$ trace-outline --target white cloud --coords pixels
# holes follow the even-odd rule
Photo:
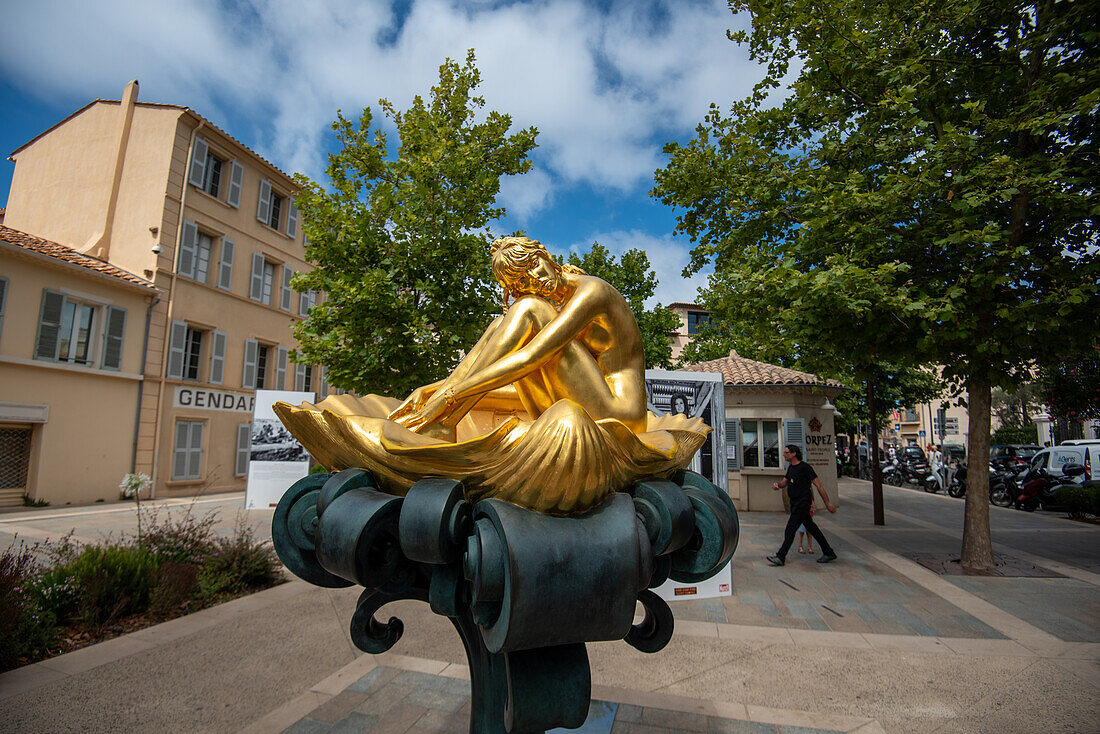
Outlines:
[[[506,207],[508,218],[522,225],[534,214],[549,204],[552,199],[552,178],[542,169],[535,167],[521,176],[507,176],[502,178],[497,203]]]
[[[476,48],[488,108],[511,113],[517,128],[535,124],[541,131],[534,156],[539,171],[522,184],[506,182],[502,198],[522,219],[554,200],[554,190],[582,184],[626,194],[648,188],[653,171],[662,164],[659,147],[667,138],[689,133],[713,99],[724,102],[747,93],[759,72],[724,32],[737,22],[722,0],[652,0],[648,3],[620,1],[602,9],[582,0],[518,3],[413,0],[399,31],[391,3],[378,0],[253,0],[247,3],[99,0],[45,0],[33,3],[14,3],[5,9],[6,41],[0,48],[0,71],[12,83],[55,103],[59,96],[79,105],[94,96],[117,98],[129,78],[142,81],[141,100],[185,104],[228,128],[282,168],[321,178],[327,132],[338,107],[353,116],[370,105],[381,120],[376,100],[385,97],[404,110],[414,94],[427,94],[444,56],[462,61],[468,48]],[[650,11],[663,8],[663,19],[657,23]]]
[[[645,251],[659,282],[653,297],[647,300],[645,306],[652,307],[658,303],[666,306],[675,302],[692,303],[697,301],[699,288],[707,284],[707,276],[713,269],[709,267],[687,279],[681,273],[690,260],[690,243],[667,236],[659,236],[636,230],[616,230],[605,232],[596,232],[569,247],[569,252],[583,253],[589,249],[593,241],[598,242],[617,257],[629,249],[641,249]]]

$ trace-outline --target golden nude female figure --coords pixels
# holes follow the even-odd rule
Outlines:
[[[418,389],[388,417],[414,431],[423,432],[435,425],[445,426],[451,437],[458,422],[488,392],[502,400],[518,400],[519,405],[534,419],[564,398],[583,406],[594,420],[615,418],[640,434],[646,427],[644,368],[640,331],[628,304],[611,285],[570,266],[558,266],[542,244],[526,237],[508,237],[496,240],[492,248],[493,272],[512,301],[504,315],[496,319],[449,377],[438,383]]]
[[[643,351],[638,326],[625,300],[611,285],[569,265],[558,265],[540,242],[524,237],[505,237],[492,243],[493,274],[504,288],[506,309],[446,379],[417,389],[403,402],[384,396],[330,396],[316,405],[277,403],[274,410],[310,453],[331,472],[353,467],[367,468],[382,489],[401,495],[423,476],[439,476],[459,480],[471,502],[491,497],[550,514],[576,514],[596,507],[609,495],[644,477],[668,476],[687,465],[710,431],[699,418],[654,415],[646,412]]]

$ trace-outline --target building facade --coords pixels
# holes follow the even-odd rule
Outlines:
[[[666,307],[677,315],[680,319],[680,324],[677,330],[669,335],[672,351],[672,359],[678,359],[684,348],[692,339],[711,319],[711,312],[703,307],[693,303],[673,303]]]
[[[151,282],[62,245],[0,225],[0,507],[22,505],[24,496],[57,504],[118,499],[120,481],[133,465],[135,428],[141,396],[144,345],[148,335],[149,316],[159,294]]]
[[[142,395],[133,470],[151,475],[156,495],[243,490],[247,472],[249,423],[255,389],[303,390],[328,395],[322,368],[292,364],[287,354],[294,346],[292,326],[306,315],[317,296],[292,291],[291,274],[309,269],[294,199],[298,187],[290,177],[188,107],[137,102],[138,84],[132,81],[119,101],[95,100],[10,154],[16,165],[4,221],[10,227],[69,245],[86,256],[122,268],[151,282],[161,294],[152,309],[142,375]]]
[[[782,456],[782,447],[793,443],[803,450],[803,459],[814,468],[832,502],[839,503],[836,461],[835,410],[829,402],[843,392],[843,385],[833,380],[824,380],[814,375],[744,358],[733,351],[728,357],[683,367],[682,370],[716,373],[723,375],[726,415],[725,434],[730,496],[739,511],[780,511],[784,509],[784,492],[776,492],[771,485],[784,477],[787,466]]]

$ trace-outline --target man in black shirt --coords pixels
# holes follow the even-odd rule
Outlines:
[[[773,484],[773,489],[779,490],[787,486],[790,500],[790,516],[785,529],[784,541],[776,555],[765,557],[772,565],[783,566],[798,529],[802,525],[818,542],[823,554],[818,560],[819,563],[826,563],[836,560],[837,556],[821,531],[814,522],[811,514],[812,500],[812,487],[816,487],[829,513],[836,513],[836,508],[830,501],[813,467],[802,460],[801,448],[793,444],[785,447],[783,455],[788,464],[785,478]]]

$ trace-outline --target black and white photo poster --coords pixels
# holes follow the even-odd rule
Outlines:
[[[285,402],[294,405],[314,401],[315,395],[311,392],[256,390],[250,435],[251,440],[246,493],[246,509],[268,509],[276,505],[284,492],[296,481],[308,475],[310,463],[310,456],[303,446],[293,437],[274,413],[273,406],[276,402]]]
[[[688,469],[702,475],[728,495],[728,474],[725,448],[725,422],[724,385],[722,376],[717,373],[646,370],[647,409],[657,415],[681,414],[691,418],[700,418],[712,429],[704,445],[694,457]],[[670,580],[656,589],[657,594],[667,601],[725,596],[731,595],[731,571],[729,565],[708,581],[686,584]]]

